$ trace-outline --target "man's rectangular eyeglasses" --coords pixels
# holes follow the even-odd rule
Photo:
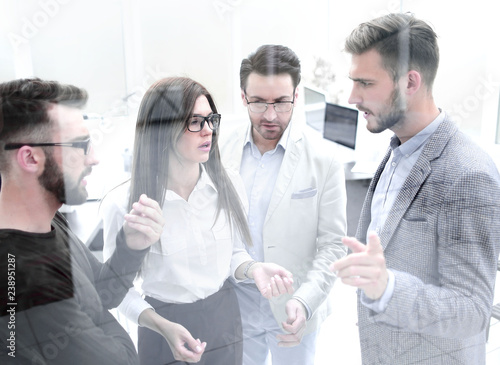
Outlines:
[[[204,127],[206,121],[211,130],[217,130],[219,127],[221,118],[221,114],[212,114],[206,117],[198,115],[194,115],[191,119],[187,127],[190,132],[197,132],[201,131]]]
[[[75,148],[79,148],[83,149],[85,155],[88,155],[90,153],[91,145],[91,140],[89,137],[88,139],[81,141],[68,142],[54,143],[9,143],[4,146],[4,150],[12,150],[20,148],[24,146],[36,147],[55,146],[70,147]]]
[[[251,112],[258,113],[263,113],[267,111],[269,105],[273,105],[274,109],[277,113],[282,113],[289,112],[292,108],[293,103],[294,105],[294,96],[292,101],[280,101],[272,103],[261,102],[259,101],[253,102],[249,102],[245,93],[245,99]]]

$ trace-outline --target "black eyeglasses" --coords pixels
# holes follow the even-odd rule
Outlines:
[[[89,137],[88,139],[81,141],[70,142],[56,143],[48,143],[50,142],[44,143],[9,143],[4,146],[4,150],[12,150],[20,148],[24,146],[36,147],[53,146],[59,146],[76,148],[80,148],[84,150],[84,155],[88,155],[90,153],[91,145],[91,140]]]
[[[191,132],[197,132],[201,131],[204,127],[206,121],[211,130],[217,130],[219,127],[221,118],[221,114],[212,114],[206,117],[198,115],[194,115],[191,119],[188,125],[187,129]]]
[[[277,113],[282,113],[289,112],[292,108],[293,103],[294,105],[294,96],[292,101],[280,101],[272,103],[261,102],[259,101],[253,102],[249,102],[245,93],[245,99],[251,112],[258,113],[263,113],[267,110],[269,105],[273,105],[274,109]]]

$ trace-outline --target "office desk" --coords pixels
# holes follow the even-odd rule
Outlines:
[[[353,172],[352,169],[355,165],[356,164],[355,160],[350,162],[346,162],[342,165],[344,165],[345,180],[347,181],[358,180],[370,180],[373,178],[374,174],[370,172]]]

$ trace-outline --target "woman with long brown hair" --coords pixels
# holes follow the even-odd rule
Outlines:
[[[178,361],[208,364],[241,364],[242,346],[240,316],[237,300],[229,280],[231,276],[236,282],[248,278],[254,279],[262,294],[268,298],[293,291],[291,273],[277,265],[253,261],[244,248],[244,243],[252,244],[242,202],[245,202],[244,186],[237,173],[230,173],[223,168],[220,158],[217,133],[221,120],[212,97],[202,85],[188,78],[176,77],[163,79],[151,86],[142,100],[136,127],[131,180],[110,192],[102,204],[104,227],[104,257],[108,256],[114,249],[115,238],[122,224],[126,213],[142,193],[159,202],[166,223],[160,241],[153,245],[141,269],[139,280],[142,293],[132,288],[119,308],[127,317],[139,325],[138,338],[138,350],[141,364],[163,364]]]

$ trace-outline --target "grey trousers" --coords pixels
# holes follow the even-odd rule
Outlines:
[[[178,323],[185,327],[195,339],[199,338],[203,342],[207,342],[207,347],[198,364],[211,365],[219,364],[242,365],[242,330],[240,313],[236,295],[232,286],[227,280],[223,287],[216,293],[204,299],[193,303],[181,304],[165,303],[150,297],[144,299],[152,305],[157,313],[170,321]],[[188,364],[184,362],[175,360],[166,340],[160,335],[144,327],[138,327],[138,352],[141,365]]]

